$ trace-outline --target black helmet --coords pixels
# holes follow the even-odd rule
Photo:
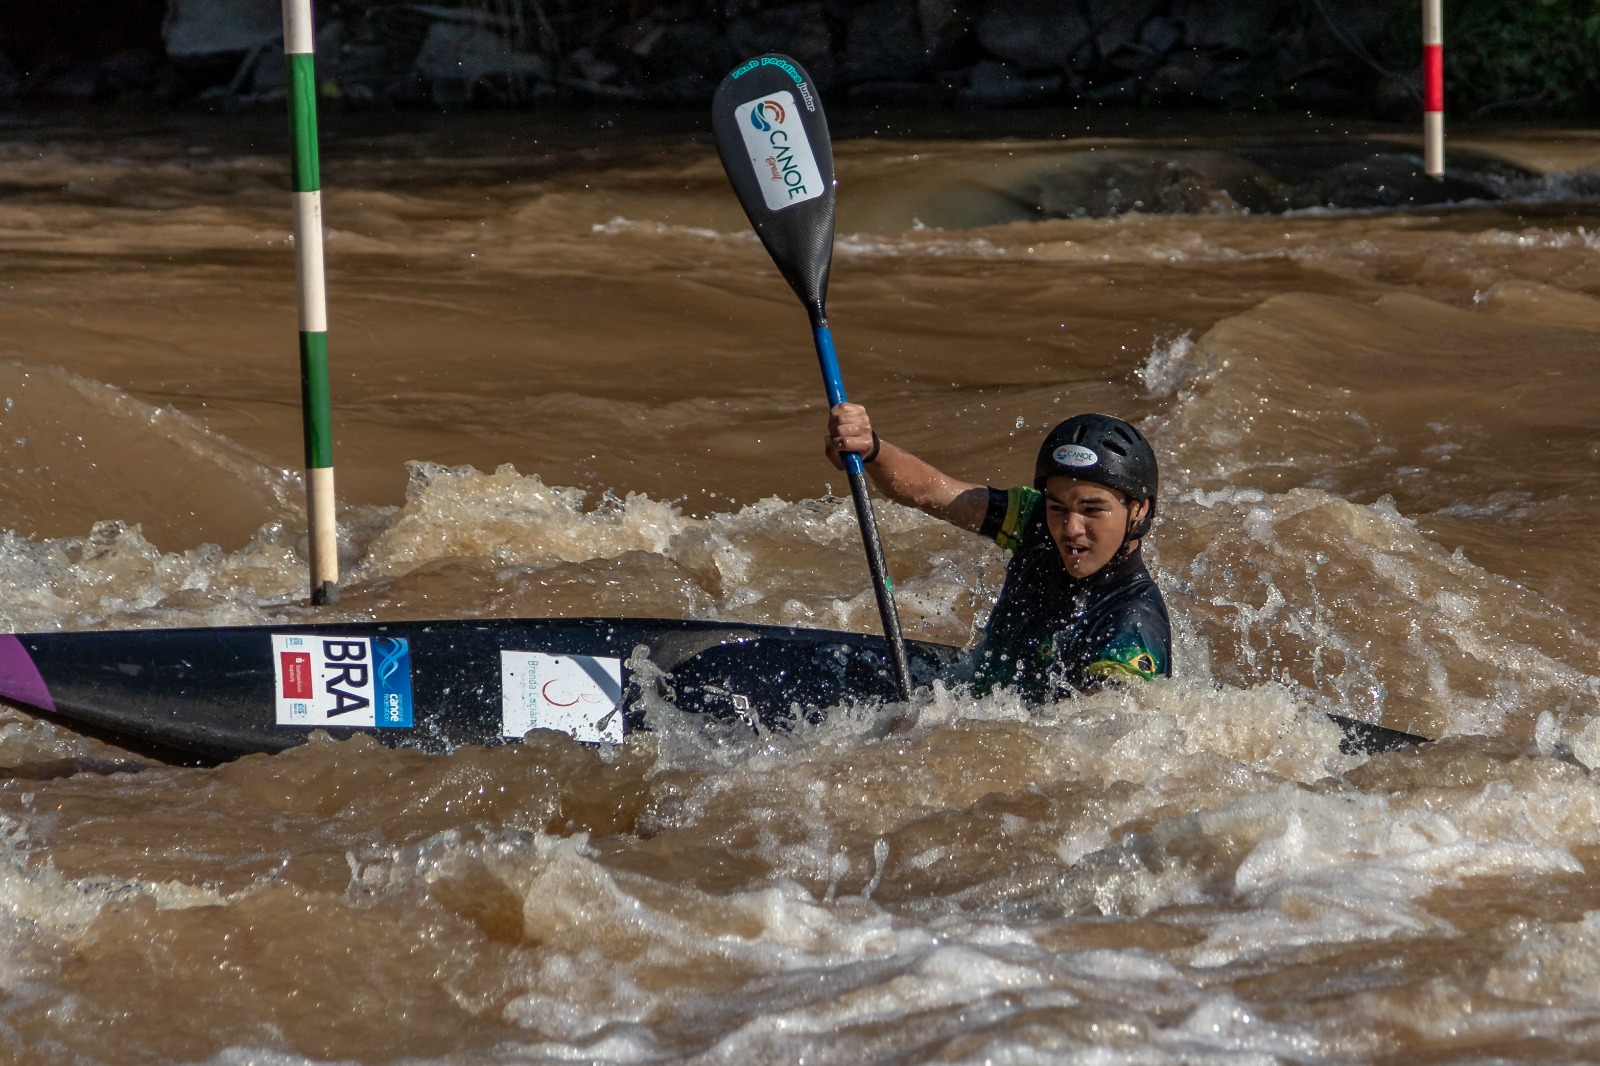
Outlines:
[[[1149,442],[1137,428],[1120,418],[1098,414],[1081,414],[1068,419],[1051,430],[1041,446],[1036,463],[1034,485],[1042,491],[1048,478],[1059,475],[1109,486],[1134,499],[1150,501],[1147,512],[1139,527],[1129,534],[1129,539],[1136,539],[1148,533],[1155,511],[1159,482],[1157,460]]]

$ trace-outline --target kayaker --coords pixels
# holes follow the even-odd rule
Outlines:
[[[1096,689],[1110,682],[1171,675],[1170,623],[1164,600],[1140,557],[1141,541],[1150,531],[1158,494],[1158,469],[1153,449],[1140,431],[1122,418],[1084,413],[1058,424],[1045,438],[1038,453],[1032,485],[1002,490],[953,478],[875,433],[864,406],[843,402],[830,410],[826,452],[836,468],[843,469],[842,452],[861,454],[873,482],[889,498],[991,539],[1011,552],[1001,593],[992,611],[974,662],[973,688],[981,696],[998,687],[1013,687],[1032,700],[1046,700]]]

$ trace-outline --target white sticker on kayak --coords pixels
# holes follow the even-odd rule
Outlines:
[[[409,644],[404,638],[314,634],[272,634],[277,724],[318,728],[361,727],[410,728],[413,723]]]
[[[821,196],[826,191],[793,94],[782,89],[736,107],[735,120],[742,132],[752,165],[763,190],[766,207],[775,211]]]
[[[562,731],[580,742],[620,743],[623,738],[621,660],[616,658],[510,651],[501,651],[503,737],[519,739],[534,727]]]

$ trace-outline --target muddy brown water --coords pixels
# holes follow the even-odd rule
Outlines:
[[[1600,415],[1599,137],[1583,130],[1498,130],[1463,138],[1451,204],[1410,174],[1408,131],[1233,119],[1099,122],[998,116],[958,130],[860,114],[839,120],[840,234],[829,307],[851,396],[869,404],[882,433],[960,476],[1007,486],[1025,479],[1042,432],[1078,409],[1110,410],[1142,422],[1163,457],[1165,486],[1150,555],[1180,631],[1175,680],[1040,709],[943,690],[920,697],[911,734],[881,739],[865,706],[795,734],[710,738],[686,725],[599,751],[554,737],[435,758],[337,738],[208,770],[149,766],[18,711],[0,718],[0,1047],[9,1061],[48,1063],[1456,1062],[1584,1060],[1600,1036],[1600,724]],[[609,615],[715,618],[873,630],[877,620],[842,479],[821,457],[822,392],[801,311],[752,237],[693,115],[334,118],[323,148],[345,598],[329,618]],[[308,620],[287,176],[278,116],[103,116],[11,115],[0,127],[0,630],[267,623]],[[915,513],[879,507],[908,634],[959,644],[970,640],[999,583],[1001,553]],[[1319,710],[1440,737],[1421,750],[1360,759]]]

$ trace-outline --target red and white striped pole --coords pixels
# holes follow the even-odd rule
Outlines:
[[[317,85],[314,70],[314,27],[311,0],[282,0],[288,107],[292,139],[291,172],[294,203],[294,242],[299,288],[299,339],[306,463],[312,603],[317,606],[338,604],[339,580],[333,468],[319,152],[316,110]]]
[[[1442,15],[1442,0],[1423,0],[1423,83],[1424,105],[1424,157],[1426,174],[1437,179],[1444,177],[1444,114]]]

